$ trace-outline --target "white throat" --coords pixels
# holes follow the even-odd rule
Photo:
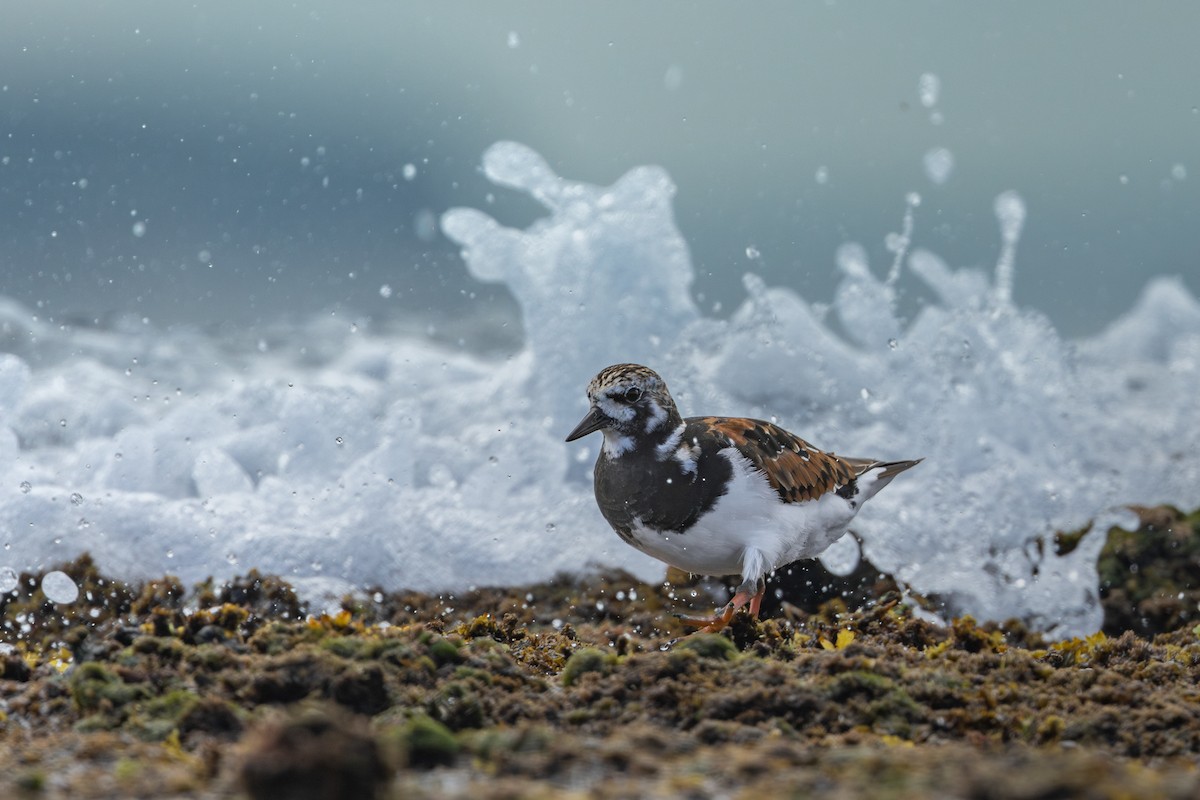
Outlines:
[[[634,444],[632,437],[620,433],[610,429],[606,429],[602,431],[604,440],[603,449],[605,455],[612,459],[616,459],[633,448]]]

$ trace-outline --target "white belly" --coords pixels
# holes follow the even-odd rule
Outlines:
[[[817,499],[798,503],[783,503],[760,471],[734,448],[727,448],[720,453],[731,460],[734,468],[733,478],[728,490],[700,520],[685,532],[658,532],[637,524],[633,532],[635,545],[645,553],[687,572],[709,575],[741,574],[746,578],[757,578],[798,559],[815,557],[844,534],[856,511],[849,502],[831,492]]]

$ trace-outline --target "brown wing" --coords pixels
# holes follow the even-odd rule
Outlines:
[[[716,434],[725,438],[765,474],[769,482],[784,502],[799,502],[814,499],[853,483],[868,462],[853,461],[819,450],[800,438],[770,422],[744,418],[706,417],[698,420]]]

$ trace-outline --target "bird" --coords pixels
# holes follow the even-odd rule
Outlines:
[[[725,629],[742,607],[757,619],[765,590],[766,575],[802,558],[815,558],[844,534],[862,505],[893,479],[924,459],[886,461],[842,456],[820,450],[774,423],[757,419],[721,416],[681,417],[664,381],[652,368],[624,362],[603,368],[586,386],[590,410],[565,439],[569,443],[600,430],[604,440],[594,468],[594,493],[600,512],[624,542],[657,559],[688,573],[715,576],[741,576],[730,602],[707,617],[679,616],[682,622],[707,633]]]

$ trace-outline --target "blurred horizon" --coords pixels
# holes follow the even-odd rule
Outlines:
[[[501,221],[523,226],[541,214],[528,199],[498,190],[479,173],[481,153],[497,140],[516,140],[538,151],[562,177],[606,185],[643,163],[663,166],[678,186],[674,211],[697,272],[692,289],[705,312],[726,315],[744,299],[740,277],[749,270],[812,301],[829,301],[838,282],[835,252],[845,241],[863,243],[878,275],[891,264],[884,237],[901,227],[907,192],[919,192],[912,245],[935,252],[953,266],[992,267],[1001,245],[992,199],[1015,189],[1029,208],[1016,262],[1015,301],[1043,311],[1066,336],[1094,334],[1131,307],[1151,275],[1176,274],[1200,296],[1200,162],[1200,55],[1189,39],[1200,24],[1200,5],[1182,2],[1133,7],[1112,1],[985,6],[941,2],[868,6],[770,2],[747,8],[685,4],[548,5],[518,2],[460,8],[434,3],[208,3],[188,8],[145,1],[10,3],[0,35],[0,291],[50,319],[94,322],[129,313],[163,324],[252,326],[333,308],[378,319],[495,318],[513,313],[508,290],[474,281],[436,221],[451,206],[485,207]],[[922,304],[921,285],[906,278],[899,283],[910,313]]]

